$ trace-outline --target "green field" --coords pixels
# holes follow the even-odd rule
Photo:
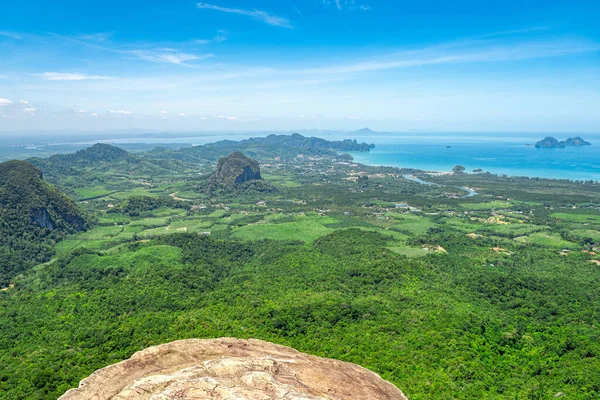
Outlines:
[[[306,216],[296,216],[294,222],[270,224],[257,224],[249,225],[237,228],[232,231],[232,237],[238,239],[247,240],[271,239],[276,240],[300,240],[306,242],[312,242],[318,238],[327,234],[334,230],[323,225],[334,223],[338,220],[330,217],[310,216]]]
[[[553,233],[543,232],[539,232],[528,236],[519,237],[514,240],[519,242],[533,244],[546,247],[555,248],[559,248],[574,249],[578,247],[578,245],[574,243],[564,240],[560,235]]]

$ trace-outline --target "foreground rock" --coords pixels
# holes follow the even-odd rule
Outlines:
[[[100,400],[105,399],[122,400],[126,399],[141,400],[241,399],[262,400],[272,399],[293,400],[338,399],[392,399],[403,400],[407,399],[400,390],[374,373],[357,365],[303,354],[290,348],[258,340],[242,340],[230,338],[200,340],[196,339],[182,340],[149,348],[134,354],[130,359],[99,370],[81,382],[79,388],[68,391],[58,400]]]

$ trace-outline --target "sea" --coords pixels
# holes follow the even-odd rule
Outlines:
[[[480,169],[486,172],[504,175],[576,180],[587,180],[600,181],[600,135],[561,134],[553,136],[560,140],[576,136],[580,136],[593,145],[589,146],[548,149],[535,148],[534,143],[542,139],[547,135],[494,135],[486,133],[478,135],[470,134],[466,135],[454,134],[435,135],[395,134],[372,136],[370,142],[376,145],[369,153],[351,153],[356,162],[371,165],[421,169],[429,171],[451,171],[453,167],[459,164],[465,167],[467,172]]]

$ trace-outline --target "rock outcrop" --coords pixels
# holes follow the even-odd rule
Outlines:
[[[210,178],[209,187],[231,188],[252,180],[261,180],[260,167],[258,162],[246,156],[240,152],[235,152],[218,160],[217,169]]]
[[[580,137],[576,137],[574,138],[569,138],[565,141],[565,145],[568,146],[588,146],[592,144],[584,140]]]
[[[580,137],[570,138],[566,140],[562,141],[558,141],[555,137],[547,137],[542,140],[537,142],[535,146],[537,148],[560,148],[571,147],[588,146],[592,143],[587,142]]]
[[[277,399],[286,400],[347,399],[388,399],[403,400],[407,399],[400,390],[374,373],[357,365],[303,354],[287,347],[258,340],[244,340],[229,338],[199,340],[195,339],[182,340],[149,348],[134,354],[130,359],[99,370],[81,382],[79,388],[67,391],[59,400],[143,400],[239,399],[258,400]]]

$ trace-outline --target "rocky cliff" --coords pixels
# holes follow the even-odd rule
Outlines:
[[[217,169],[211,177],[209,182],[209,186],[214,187],[229,188],[240,185],[245,182],[253,180],[261,180],[260,167],[258,162],[246,156],[240,152],[235,152],[218,160]]]
[[[258,340],[244,340],[229,338],[199,340],[195,339],[178,341],[149,348],[135,354],[129,359],[99,370],[81,382],[79,388],[68,391],[58,400],[126,400],[149,400],[234,399],[265,400],[269,399],[302,400],[332,399],[407,400],[404,394],[394,386],[374,373],[357,365],[308,355],[286,347]]]
[[[90,216],[63,193],[43,180],[43,173],[29,162],[13,160],[0,164],[0,287],[4,287],[17,275],[38,263],[48,261],[53,254],[52,245],[67,234],[83,230],[92,222]]]

